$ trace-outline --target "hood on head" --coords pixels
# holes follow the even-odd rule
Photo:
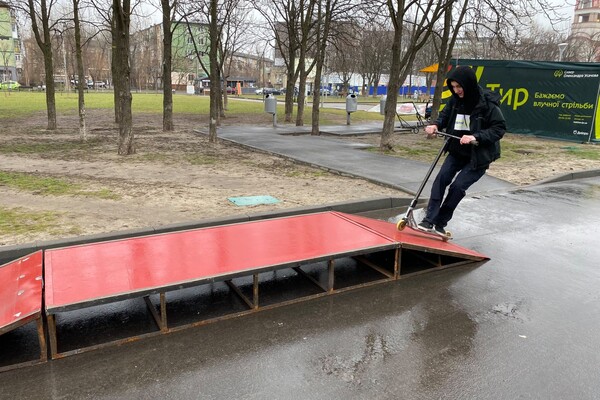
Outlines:
[[[477,78],[473,69],[467,66],[458,66],[448,73],[447,80],[447,87],[458,100],[458,96],[454,92],[450,83],[453,81],[457,82],[463,89],[464,93],[464,98],[463,100],[469,111],[473,109],[479,100],[480,94]]]

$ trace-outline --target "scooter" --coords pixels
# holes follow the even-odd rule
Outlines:
[[[399,231],[401,231],[408,226],[415,230],[441,238],[444,242],[449,240],[453,237],[449,231],[444,234],[438,232],[433,229],[429,230],[425,230],[419,227],[413,215],[413,213],[417,205],[420,196],[435,167],[443,154],[446,150],[450,139],[461,139],[461,137],[438,131],[434,132],[439,136],[444,136],[446,138],[436,157],[427,172],[425,177],[417,191],[406,212],[402,218],[398,221],[396,226]],[[478,141],[473,141],[469,144],[478,145]]]

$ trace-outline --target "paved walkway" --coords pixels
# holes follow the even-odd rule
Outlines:
[[[367,145],[340,140],[336,136],[352,136],[368,134],[376,134],[381,132],[381,123],[374,124],[327,126],[322,128],[322,133],[328,136],[310,136],[311,126],[298,127],[290,125],[283,125],[275,127],[239,126],[222,127],[218,131],[218,137],[252,148],[290,158],[312,165],[386,185],[410,194],[415,194],[431,164],[363,151]],[[486,175],[472,187],[470,194],[514,187],[511,183]],[[423,195],[427,196],[429,192],[428,184]]]

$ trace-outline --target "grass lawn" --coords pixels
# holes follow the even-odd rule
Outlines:
[[[549,148],[558,153],[567,153],[574,158],[598,160],[600,156],[600,147],[560,141],[540,139],[521,135],[507,135],[503,141],[503,162],[537,154],[540,146],[548,150]],[[24,117],[46,110],[45,92],[0,92],[0,119],[5,118]],[[175,114],[209,114],[209,96],[175,94],[173,98]],[[258,115],[264,113],[264,107],[261,96],[249,95],[241,97],[231,96],[226,113],[232,115]],[[428,141],[422,141],[406,146],[396,146],[394,155],[416,159],[429,160],[437,153],[437,145]],[[162,93],[133,93],[132,109],[134,113],[162,113]],[[101,92],[94,92],[85,93],[86,109],[111,109],[113,105],[113,93],[109,91]],[[77,93],[56,92],[57,114],[77,114],[78,101]],[[346,113],[344,109],[323,108],[320,114],[321,125],[338,124],[346,119]],[[383,117],[378,113],[359,111],[352,114],[353,123],[372,121],[382,121]],[[283,96],[279,96],[277,121],[283,121],[284,115]],[[311,124],[311,108],[307,107],[305,111],[305,125]],[[344,102],[339,97],[329,96],[327,102]],[[415,116],[403,114],[403,119],[414,120]],[[367,99],[362,97],[358,100],[362,102]],[[19,149],[10,149],[15,152]]]
[[[46,110],[46,100],[44,92],[8,92],[0,94],[0,119],[25,117]],[[202,96],[182,94],[174,94],[173,99],[174,114],[209,114],[209,96]],[[230,96],[226,113],[238,115],[255,115],[264,113],[264,107],[261,96],[250,96],[239,97],[235,96]],[[162,113],[162,93],[133,93],[132,108],[134,113]],[[114,102],[113,93],[109,91],[103,92],[89,92],[85,94],[85,103],[86,109],[112,109]],[[57,113],[65,115],[76,115],[78,108],[78,98],[76,93],[57,92],[55,97]],[[320,120],[321,124],[327,124],[338,123],[346,118],[345,110],[329,109],[321,110]],[[375,121],[382,120],[382,116],[377,113],[369,113],[362,111],[358,111],[352,115],[353,122],[364,121]],[[283,96],[278,96],[278,121],[283,121],[284,115]],[[311,124],[311,110],[308,106],[305,110],[305,124]],[[346,100],[337,98],[338,102]]]

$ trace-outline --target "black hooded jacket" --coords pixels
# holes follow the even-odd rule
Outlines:
[[[447,75],[447,85],[452,93],[452,97],[441,112],[436,124],[440,130],[445,129],[447,133],[459,136],[470,134],[476,138],[478,145],[461,145],[457,139],[450,139],[448,144],[447,151],[457,157],[470,160],[474,169],[488,168],[491,163],[500,157],[500,140],[504,135],[506,128],[505,120],[499,106],[501,97],[498,93],[483,89],[478,85],[475,73],[469,66],[458,66]],[[457,114],[463,114],[470,115],[469,132],[461,131],[454,132],[455,123]],[[462,99],[454,92],[451,85],[452,80],[456,82],[463,88],[464,94]]]

